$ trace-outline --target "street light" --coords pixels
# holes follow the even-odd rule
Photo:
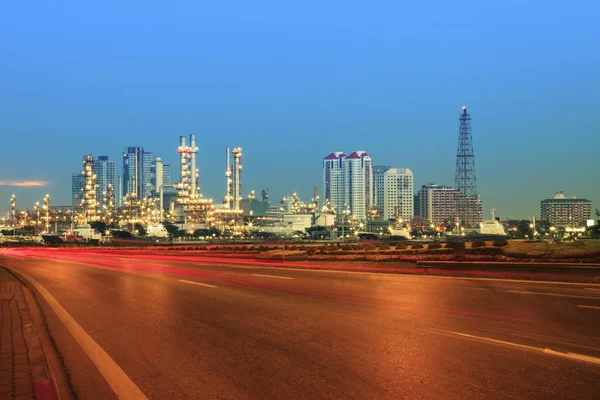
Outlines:
[[[345,222],[346,216],[350,214],[351,212],[348,205],[346,204],[343,206],[345,207],[342,213],[342,240],[345,240],[345,235],[344,231],[345,227]]]
[[[36,226],[39,226],[40,224],[40,205],[39,201],[36,201],[35,205],[36,219]]]

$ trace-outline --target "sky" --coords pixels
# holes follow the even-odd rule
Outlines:
[[[596,157],[600,152],[600,26],[597,22],[599,2],[515,1],[496,2],[462,1],[383,2],[321,1],[254,1],[204,2],[193,1],[3,2],[0,10],[0,212],[7,212],[11,193],[17,195],[18,208],[31,207],[48,192],[53,205],[70,205],[71,173],[80,171],[83,154],[108,155],[121,171],[121,154],[125,146],[142,146],[177,169],[177,148],[179,135],[198,134],[200,183],[204,196],[219,201],[224,195],[224,146],[244,148],[242,193],[269,188],[271,200],[277,201],[282,195],[298,192],[302,199],[309,202],[315,185],[321,188],[322,158],[332,151],[366,150],[377,163],[413,170],[416,190],[425,183],[454,184],[459,115],[464,104],[471,114],[478,186],[486,215],[494,207],[501,218],[528,218],[539,213],[539,201],[559,192],[591,200],[600,209],[600,187]]]

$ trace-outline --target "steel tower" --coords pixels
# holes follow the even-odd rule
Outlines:
[[[471,116],[467,112],[467,107],[463,106],[459,121],[459,135],[456,159],[455,188],[457,191],[456,201],[457,211],[456,216],[461,224],[471,226],[480,222],[478,202],[478,198],[475,167],[475,160],[471,128]]]

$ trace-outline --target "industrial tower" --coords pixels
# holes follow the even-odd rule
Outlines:
[[[85,155],[82,162],[83,166],[82,174],[84,178],[83,195],[81,202],[82,211],[81,222],[88,223],[98,220],[97,211],[97,178],[94,169],[94,157],[91,155]]]
[[[459,121],[459,134],[456,161],[455,188],[457,192],[455,201],[456,209],[456,218],[461,225],[468,227],[478,225],[481,221],[481,204],[478,197],[476,180],[475,161],[471,128],[471,116],[467,112],[467,107],[463,106]]]

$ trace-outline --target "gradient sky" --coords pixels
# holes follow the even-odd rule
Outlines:
[[[72,2],[2,2],[0,12],[0,210],[7,212],[10,194],[17,193],[19,208],[30,207],[47,192],[56,206],[70,204],[70,175],[79,170],[83,154],[107,155],[116,161],[119,173],[123,146],[143,146],[176,167],[178,136],[195,132],[199,137],[201,186],[205,196],[220,200],[224,194],[224,146],[241,146],[244,150],[243,193],[269,187],[272,201],[296,190],[308,202],[314,185],[321,187],[321,159],[331,151],[367,150],[375,163],[413,169],[416,189],[426,183],[453,184],[460,108],[466,104],[472,116],[478,185],[486,214],[494,206],[501,218],[539,216],[539,201],[559,191],[593,200],[593,207],[600,207],[600,190],[597,159],[600,149],[600,5],[595,1],[506,1],[498,2],[467,1],[385,2],[313,1],[165,2],[132,1]],[[14,187],[15,181],[46,181],[47,187]]]

